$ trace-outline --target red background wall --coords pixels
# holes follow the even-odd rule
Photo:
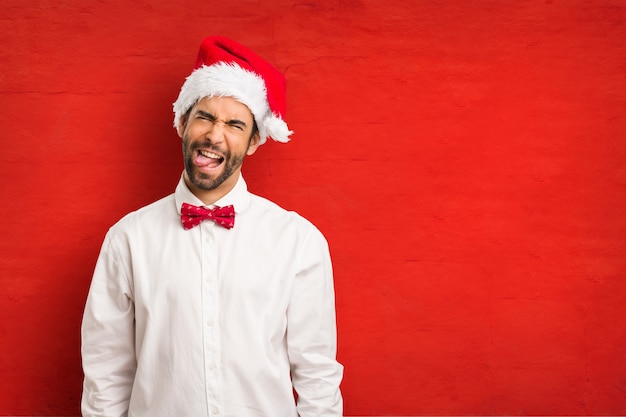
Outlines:
[[[346,415],[449,415],[626,414],[626,217],[626,4],[620,0],[432,1],[248,1],[229,2],[157,1],[3,0],[0,6],[0,166],[2,203],[0,207],[0,415],[77,415],[81,386],[79,328],[83,305],[99,247],[107,228],[124,214],[172,192],[182,169],[179,140],[171,126],[171,105],[191,67],[200,40],[207,34],[222,34],[239,40],[284,69],[288,80],[288,122],[296,133],[289,145],[267,144],[245,164],[245,173],[251,189],[307,216],[327,234],[335,262],[340,358],[347,368],[343,385]]]

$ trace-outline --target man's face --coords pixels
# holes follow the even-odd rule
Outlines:
[[[253,154],[259,146],[259,135],[257,131],[252,137],[254,118],[247,106],[230,97],[212,97],[203,99],[196,103],[186,117],[179,123],[178,132],[182,139],[183,154],[185,169],[185,179],[188,185],[195,194],[206,194],[211,191],[221,196],[229,191],[236,183],[245,156]]]

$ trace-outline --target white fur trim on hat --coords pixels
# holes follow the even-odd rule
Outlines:
[[[266,87],[263,78],[253,72],[244,69],[236,63],[219,62],[209,66],[203,66],[195,70],[188,76],[181,89],[179,96],[173,106],[174,114],[174,127],[178,127],[182,116],[194,105],[200,100],[206,97],[227,96],[235,99],[248,107],[253,115],[259,130],[260,144],[264,144],[268,136],[279,142],[288,142],[292,133],[282,119],[271,111],[268,104]]]

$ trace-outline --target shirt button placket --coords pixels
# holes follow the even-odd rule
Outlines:
[[[202,227],[202,249],[203,265],[202,269],[203,305],[204,336],[205,378],[209,415],[219,415],[221,400],[221,393],[219,381],[219,370],[218,366],[220,354],[219,349],[220,344],[219,335],[219,328],[215,325],[218,321],[219,307],[217,268],[217,249],[214,232],[215,224],[211,222],[203,222]]]

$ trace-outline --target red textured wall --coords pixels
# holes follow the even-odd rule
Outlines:
[[[225,5],[193,1],[88,1],[3,0],[0,6],[0,196],[0,415],[77,415],[81,386],[79,327],[83,305],[99,247],[107,228],[125,213],[172,192],[182,169],[179,140],[172,126],[171,104],[190,69],[200,40],[207,34],[221,34],[242,41],[286,71],[288,82],[288,122],[296,133],[289,145],[268,144],[247,161],[244,170],[251,189],[307,216],[326,233],[335,260],[340,357],[346,368],[343,386],[346,415],[626,415],[626,5],[622,0],[430,1],[375,0],[299,1],[239,1]]]

